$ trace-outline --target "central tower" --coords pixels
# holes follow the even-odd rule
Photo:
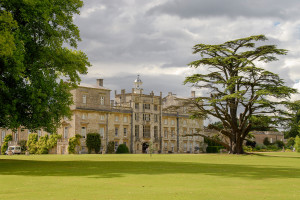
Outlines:
[[[137,75],[137,78],[134,82],[134,87],[135,85],[134,92],[136,94],[142,94],[143,91],[142,86],[143,83],[140,78],[140,75]]]

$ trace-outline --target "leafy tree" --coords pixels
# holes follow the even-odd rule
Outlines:
[[[69,138],[69,143],[68,150],[69,154],[74,154],[79,152],[76,152],[76,147],[81,145],[80,138],[81,140],[82,136],[78,134],[77,134],[73,137]]]
[[[70,90],[77,85],[80,81],[79,75],[87,73],[87,66],[90,66],[87,57],[83,52],[69,49],[64,46],[68,45],[72,48],[77,48],[77,43],[80,39],[78,27],[73,22],[73,16],[78,13],[83,4],[81,0],[68,0],[64,1],[58,0],[0,0],[0,7],[0,87],[0,127],[12,129],[22,126],[32,130],[43,129],[49,132],[55,132],[56,128],[60,124],[60,119],[64,116],[70,117],[71,113],[69,106],[72,104],[72,100]],[[64,82],[67,78],[68,82]]]
[[[263,144],[267,146],[271,144],[268,138],[269,137],[265,137],[263,141]]]
[[[291,111],[292,117],[288,120],[287,121],[286,125],[285,123],[285,128],[288,129],[285,133],[285,138],[296,137],[300,132],[300,100],[294,102],[288,106],[289,108],[290,113]]]
[[[300,137],[298,136],[296,136],[295,141],[295,145],[294,146],[296,150],[296,152],[300,153]]]
[[[48,143],[49,136],[47,135],[43,136],[41,136],[38,140],[37,144],[36,145],[37,149],[36,153],[39,154],[48,154],[49,150]]]
[[[22,153],[23,151],[24,153],[27,149],[27,140],[20,140],[18,143],[18,145],[20,145]]]
[[[37,148],[38,139],[38,135],[36,133],[33,133],[29,134],[27,142],[27,148],[30,154],[34,154],[37,152],[38,146]]]
[[[279,49],[274,45],[265,45],[256,47],[256,42],[260,43],[268,39],[263,35],[257,35],[230,41],[216,45],[198,44],[194,46],[194,54],[200,54],[201,59],[192,62],[188,65],[195,68],[202,67],[209,67],[204,74],[195,74],[185,78],[185,84],[189,83],[195,87],[207,89],[209,95],[192,99],[197,110],[193,112],[193,117],[200,118],[212,116],[220,120],[223,125],[223,129],[214,128],[228,138],[229,142],[221,141],[217,141],[232,153],[237,154],[243,154],[242,143],[252,128],[251,117],[269,114],[273,122],[283,120],[288,114],[283,108],[287,105],[286,101],[292,93],[296,93],[295,89],[285,86],[283,80],[277,75],[258,66],[261,62],[267,63],[277,60],[276,55],[285,55],[288,50]],[[208,138],[210,137],[199,133],[197,134]]]
[[[8,146],[8,142],[11,141],[12,141],[12,136],[13,135],[9,134],[5,136],[4,139],[4,140],[1,147],[1,154],[5,154],[6,149],[7,151]]]
[[[51,134],[47,142],[47,145],[49,150],[57,146],[57,142],[59,138],[60,140],[62,137],[62,135],[55,134]]]

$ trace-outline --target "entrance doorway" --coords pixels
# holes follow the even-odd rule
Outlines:
[[[142,153],[148,153],[148,152],[149,148],[148,150],[149,144],[146,142],[142,144]]]

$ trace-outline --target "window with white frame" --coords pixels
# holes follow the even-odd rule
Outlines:
[[[167,125],[168,123],[168,119],[164,119],[164,124]]]
[[[154,122],[158,122],[158,115],[156,113],[154,116]]]
[[[158,110],[158,106],[156,105],[154,105],[154,110],[157,111]]]
[[[18,130],[14,133],[15,139],[14,137],[15,141],[18,141]]]
[[[64,137],[65,139],[68,138],[68,127],[64,127]]]
[[[127,135],[127,128],[125,128],[123,129],[124,137],[128,136]]]
[[[150,104],[144,104],[144,109],[150,109]]]
[[[115,135],[117,138],[118,134],[118,129],[119,131],[118,127],[115,127]]]
[[[123,117],[123,122],[127,123],[128,121],[128,117],[126,116]]]
[[[135,120],[138,121],[139,121],[139,114],[137,113],[135,113]]]
[[[119,116],[115,116],[115,121],[118,122],[119,120]]]
[[[172,143],[171,146],[171,151],[174,152],[174,143]]]
[[[38,138],[42,137],[41,136],[41,132],[42,134],[41,130],[38,130]]]
[[[101,121],[105,120],[105,116],[104,115],[100,115],[100,119]]]
[[[175,135],[175,130],[173,128],[171,131],[171,137],[174,137]]]
[[[184,127],[183,132],[183,134],[186,135],[187,133],[187,131]]]
[[[100,105],[104,105],[105,103],[105,98],[106,97],[102,96],[100,98]]]
[[[116,140],[115,142],[115,152],[117,150],[118,146],[118,142]]]
[[[99,133],[101,137],[104,137],[104,127],[100,127]]]
[[[139,103],[135,103],[135,109],[139,109]]]
[[[150,114],[143,114],[143,120],[146,121],[150,121]]]
[[[168,146],[168,143],[166,142],[164,144],[166,150]]]
[[[168,130],[166,129],[164,129],[164,137],[167,138],[168,136]]]
[[[157,139],[158,137],[158,126],[154,126],[154,138]]]
[[[187,145],[188,144],[184,143],[184,151],[187,151]]]
[[[86,104],[87,97],[88,96],[84,95],[82,97],[82,103]]]
[[[173,120],[171,120],[171,125],[174,125],[175,123],[175,121]]]
[[[81,136],[84,138],[86,138],[86,127],[81,127]]]
[[[2,130],[2,132],[1,141],[4,142],[4,139],[6,135],[6,131],[4,130]]]
[[[139,125],[135,125],[135,137],[138,138],[139,138]]]
[[[146,125],[144,125],[143,128],[143,137],[151,138],[150,137],[150,126]]]
[[[186,125],[187,123],[187,121],[185,120],[183,120],[183,125]]]
[[[85,120],[86,118],[86,114],[84,112],[82,115],[82,119]]]

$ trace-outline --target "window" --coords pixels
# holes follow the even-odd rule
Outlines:
[[[167,150],[168,144],[166,141],[164,144],[166,150]]]
[[[99,133],[101,137],[104,137],[104,127],[100,127]]]
[[[193,134],[193,130],[191,128],[190,130],[190,134],[192,135]]]
[[[183,122],[183,125],[186,125],[187,123],[185,119]]]
[[[168,130],[166,129],[164,129],[164,137],[167,138],[168,136]]]
[[[64,138],[68,138],[68,127],[64,127]],[[83,128],[83,127],[82,126],[82,128]],[[84,128],[85,128],[85,127],[84,126]]]
[[[115,127],[115,135],[117,138],[118,134],[118,127]]]
[[[154,105],[154,110],[157,111],[158,110],[158,106],[156,105]]]
[[[150,109],[150,104],[144,104],[144,109]]]
[[[117,150],[118,146],[118,142],[116,140],[115,142],[115,152]]]
[[[139,138],[139,125],[135,125],[135,137],[138,138]]]
[[[158,137],[158,126],[154,126],[154,138],[157,139]]]
[[[157,122],[158,122],[158,115],[156,113],[154,116],[154,121]]]
[[[118,122],[119,120],[119,116],[115,116],[115,121]]]
[[[38,130],[38,138],[42,137],[41,136],[41,130]]]
[[[139,121],[139,114],[137,113],[135,113],[135,120],[138,121]]]
[[[171,131],[171,137],[174,137],[175,135],[175,130],[173,128]]]
[[[139,144],[137,144],[137,150],[139,150]]]
[[[86,104],[86,95],[83,95],[82,98],[82,103]]]
[[[143,114],[143,120],[146,121],[150,121],[150,114]]]
[[[168,119],[164,119],[164,124],[167,125],[168,123]]]
[[[84,138],[86,138],[86,127],[81,127],[81,136]]]
[[[15,138],[14,137],[15,141],[18,141],[18,132],[17,130],[14,134]]]
[[[127,135],[127,128],[124,128],[123,134],[124,132],[124,137],[128,136]]]
[[[184,136],[185,135],[187,134],[187,130],[185,128],[183,131]]]
[[[174,125],[175,124],[174,120],[171,120],[171,125]]]
[[[187,145],[188,144],[184,143],[184,151],[187,151]]]
[[[135,109],[139,109],[139,103],[135,103]]]
[[[171,151],[174,152],[174,143],[172,143],[171,146]]]
[[[2,138],[1,139],[3,143],[4,141],[4,139],[6,135],[6,131],[4,130],[2,130]]]
[[[105,119],[104,115],[100,115],[100,120],[105,120]]]
[[[82,114],[82,119],[85,120],[86,118],[86,114]]]
[[[101,96],[100,99],[100,105],[104,105],[105,101],[105,97],[103,96]]]
[[[150,137],[150,126],[144,125],[143,128],[143,137],[151,138]]]
[[[128,119],[126,115],[124,118],[123,116],[123,122],[127,123],[128,121]]]
[[[273,143],[273,138],[270,138],[270,143]]]

